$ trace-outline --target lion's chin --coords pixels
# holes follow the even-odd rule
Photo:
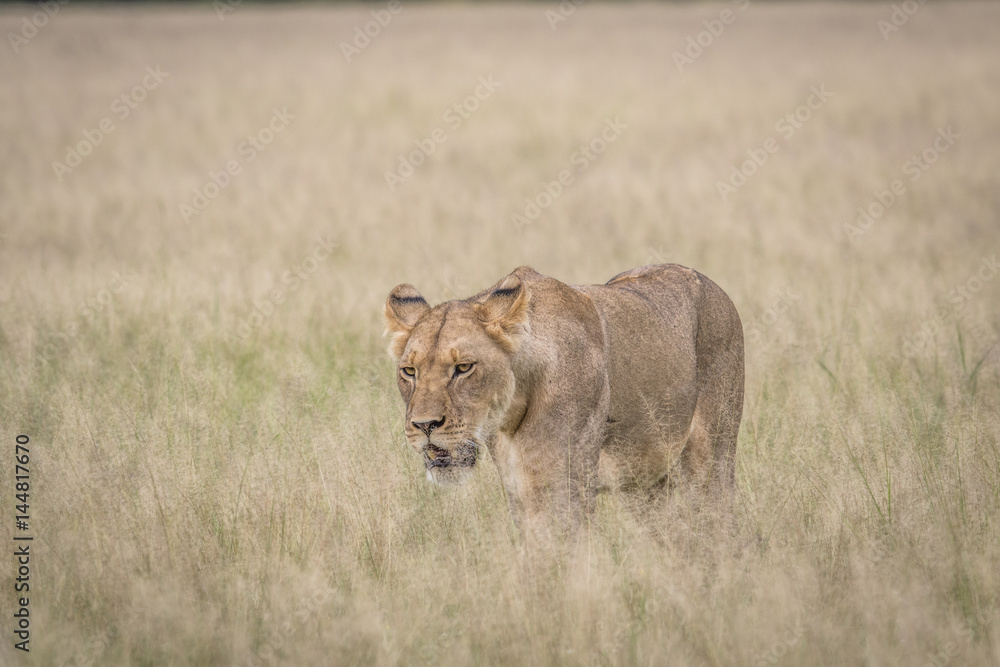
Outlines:
[[[478,447],[472,442],[466,441],[450,452],[429,443],[424,447],[424,459],[428,480],[440,485],[458,485],[467,481],[474,474],[474,467],[478,458]]]
[[[442,486],[458,486],[467,482],[474,475],[474,466],[452,465],[445,467],[440,467],[428,468],[426,471],[427,479],[433,483]]]

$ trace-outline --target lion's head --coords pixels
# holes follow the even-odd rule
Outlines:
[[[509,276],[494,287],[464,301],[448,301],[432,308],[411,284],[399,285],[392,290],[385,304],[386,332],[393,334],[388,353],[397,361],[397,379],[400,392],[406,404],[405,432],[408,443],[423,456],[429,479],[439,483],[459,483],[468,478],[484,446],[488,445],[502,423],[515,394],[515,379],[512,363],[522,335],[527,331],[527,311],[530,295],[517,276]]]

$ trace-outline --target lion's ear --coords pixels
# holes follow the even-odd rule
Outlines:
[[[501,343],[509,352],[515,351],[517,335],[527,331],[527,323],[528,305],[530,301],[530,292],[517,276],[511,275],[506,278],[490,292],[475,306],[478,318],[482,322],[488,333]]]
[[[407,284],[402,284],[395,287],[390,293],[386,301],[384,312],[387,324],[386,333],[393,334],[389,347],[389,354],[397,360],[401,357],[412,329],[421,316],[430,309],[429,304],[419,293],[414,286]]]

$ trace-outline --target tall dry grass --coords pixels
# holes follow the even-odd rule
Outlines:
[[[338,45],[368,20],[371,7],[240,7],[220,20],[211,8],[64,6],[28,43],[0,48],[0,421],[4,449],[1,536],[12,545],[14,435],[32,438],[32,650],[28,656],[12,649],[13,558],[2,557],[3,664],[73,665],[350,664],[992,665],[1000,662],[999,280],[982,267],[1000,248],[1000,8],[986,3],[927,3],[885,41],[877,25],[892,9],[880,4],[753,3],[582,5],[553,31],[545,15],[558,5],[405,5],[369,46],[347,63]],[[746,410],[739,445],[734,538],[699,529],[691,516],[661,516],[673,535],[659,544],[611,497],[604,497],[578,557],[539,563],[524,557],[491,461],[459,491],[429,487],[402,438],[401,408],[381,336],[381,304],[392,285],[412,281],[434,300],[472,294],[522,263],[569,282],[599,282],[627,268],[663,260],[697,267],[728,290],[743,317],[748,337]],[[530,225],[510,221],[563,170],[577,170],[573,154],[615,117],[628,126]],[[440,126],[447,138],[393,193],[383,174]],[[771,137],[779,150],[723,202],[716,183]],[[736,19],[681,72],[672,56],[728,6]],[[106,117],[115,129],[61,181],[51,166]],[[189,224],[179,207],[230,161],[241,171]],[[861,236],[850,241],[844,227],[898,178],[906,190]],[[913,182],[904,165],[950,126],[960,136]],[[482,75],[502,84],[455,129],[443,114],[474,92]],[[268,125],[276,108],[295,116],[250,163],[240,145]],[[124,119],[111,109],[157,64],[167,74]],[[813,85],[834,93],[788,138],[775,125],[808,101]],[[0,35],[20,31],[34,7],[0,12]]]

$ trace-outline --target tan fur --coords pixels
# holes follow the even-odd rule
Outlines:
[[[430,307],[410,284],[393,289],[385,305],[387,331],[393,335],[389,353],[398,361],[398,384],[406,406],[405,430],[408,443],[424,457],[430,479],[440,482],[459,482],[471,471],[481,447],[488,449],[497,466],[516,520],[555,519],[558,525],[576,525],[593,509],[597,490],[621,489],[645,496],[684,480],[696,486],[728,488],[734,485],[734,458],[743,400],[744,366],[742,325],[733,303],[717,285],[694,270],[676,265],[656,265],[623,272],[604,285],[570,286],[522,266],[492,287],[468,299]]]

